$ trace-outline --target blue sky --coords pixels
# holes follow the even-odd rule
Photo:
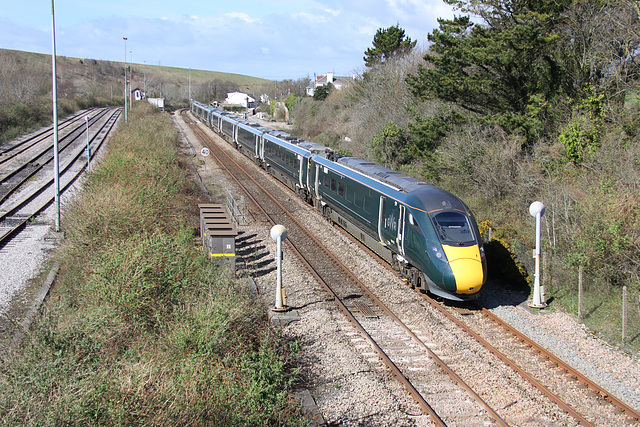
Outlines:
[[[112,0],[108,1],[56,0],[55,5],[57,55],[102,60],[123,61],[125,54],[124,36],[128,38],[126,47],[127,61],[142,63],[243,74],[277,80],[305,77],[332,71],[338,75],[347,75],[362,70],[364,51],[371,46],[376,30],[399,24],[418,45],[426,46],[427,34],[437,27],[437,18],[452,18],[453,10],[441,0],[246,0],[228,1],[210,0],[190,1]],[[51,1],[22,0],[6,2],[0,13],[0,48],[51,54]]]

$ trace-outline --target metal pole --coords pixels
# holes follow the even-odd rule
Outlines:
[[[89,169],[90,163],[90,155],[89,136],[89,122],[90,116],[86,115],[88,116],[85,116],[86,126],[86,136],[87,146],[86,150],[87,160],[87,170]]]
[[[58,134],[57,96],[57,82],[56,59],[55,25],[55,13],[54,0],[51,1],[52,11],[52,87],[53,109],[53,131],[54,129],[53,140],[54,168],[54,181],[55,195],[54,199],[55,209],[55,228],[56,232],[60,232],[60,193],[59,170]]]
[[[130,101],[129,107],[131,111],[132,108],[132,100],[133,96],[131,92],[132,88],[132,71],[128,74],[130,74],[129,89],[129,103]],[[131,59],[131,64],[133,63],[132,58],[132,51],[130,51]],[[126,55],[126,52],[125,53]]]
[[[129,122],[128,121],[127,112],[127,66],[126,51],[126,47],[127,37],[123,37],[123,39],[125,43],[125,52],[124,73],[124,103],[125,123]]]

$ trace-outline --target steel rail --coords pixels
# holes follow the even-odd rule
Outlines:
[[[51,126],[42,130],[38,131],[34,134],[23,140],[19,141],[12,145],[11,142],[0,145],[0,165],[10,160],[16,156],[27,150],[43,140],[52,136],[53,130]],[[76,121],[81,121],[80,114],[74,114],[67,117],[63,122],[59,124],[59,130],[65,129],[71,125]],[[85,122],[81,123],[81,127]]]
[[[54,201],[54,196],[48,199],[28,215],[19,219],[17,224],[0,237],[0,248],[4,247],[11,238],[20,230],[33,218],[50,206]],[[4,220],[9,216],[17,212],[46,190],[54,182],[52,177],[38,190],[32,194],[24,201],[10,210],[0,214],[0,221]],[[114,110],[112,117],[106,123],[101,126],[101,131],[109,125],[107,133],[99,142],[98,146],[93,152],[95,155],[105,140],[107,135],[115,125],[120,115],[120,110]],[[85,163],[79,170],[76,175],[69,180],[60,190],[62,192],[66,191],[71,185],[73,185],[82,172],[87,168]],[[80,151],[61,173],[64,173],[71,165],[75,161],[82,155]]]
[[[0,193],[0,203],[10,196],[13,192],[41,170],[53,161],[53,155],[50,146],[45,148],[28,161],[3,177],[0,182],[4,186],[9,185],[9,188],[3,189]],[[81,133],[75,136],[74,133],[80,130],[84,125],[84,123],[74,129],[61,139],[66,142],[60,147],[59,151],[61,152],[83,135]],[[94,116],[93,121],[94,124],[108,113],[107,109],[101,111],[99,116]],[[45,161],[38,163],[29,170],[26,169],[40,158],[44,158]],[[98,133],[95,133],[91,140],[92,141],[97,137]],[[18,179],[14,182],[10,182],[14,177]],[[20,173],[26,171],[25,175]]]
[[[640,413],[629,406],[581,373],[525,335],[505,322],[493,313],[485,308],[481,306],[481,313],[488,318],[508,331],[535,351],[545,357],[552,363],[556,365],[559,369],[563,370],[571,377],[584,384],[591,390],[599,394],[605,400],[616,407],[636,422],[640,421]]]
[[[456,318],[433,299],[423,294],[425,299],[430,305],[438,310],[450,320],[475,339],[479,343],[487,349],[504,363],[509,366],[522,377],[535,387],[555,403],[564,411],[574,418],[584,426],[593,426],[593,424],[582,416],[545,386],[519,366],[478,334],[462,322]]]

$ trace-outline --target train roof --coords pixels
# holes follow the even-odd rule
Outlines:
[[[272,132],[266,132],[263,134],[263,138],[270,141],[275,143],[289,150],[305,157],[310,157],[312,154],[312,152],[307,145],[300,142],[305,142],[304,140],[295,138],[294,140],[287,140],[280,137],[276,135]]]
[[[242,128],[252,133],[257,134],[261,134],[265,132],[268,132],[272,129],[253,122],[247,121],[238,121],[238,127]]]
[[[372,178],[385,183],[405,193],[409,193],[415,190],[419,187],[431,185],[418,179],[362,159],[354,157],[340,157],[337,162],[362,173]]]
[[[362,175],[386,186],[389,190],[383,192],[388,196],[404,203],[411,207],[428,212],[434,212],[444,210],[456,210],[465,212],[469,211],[468,207],[456,196],[447,191],[410,176],[359,158],[351,157],[342,157],[335,161],[328,159],[317,162],[326,165],[338,165]],[[414,202],[402,194],[415,197]],[[414,204],[416,199],[420,201],[419,205]]]

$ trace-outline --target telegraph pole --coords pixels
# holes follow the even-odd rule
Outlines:
[[[125,123],[129,122],[128,121],[127,114],[127,58],[126,51],[127,53],[126,47],[127,37],[123,37],[123,39],[125,43],[125,53],[124,72],[125,70],[124,77],[124,103]]]
[[[55,210],[55,228],[56,232],[60,232],[60,193],[59,170],[58,133],[57,97],[57,82],[56,59],[55,25],[55,13],[54,0],[51,1],[52,9],[52,87],[53,109],[53,143],[54,165],[54,180],[55,194],[54,198]]]

